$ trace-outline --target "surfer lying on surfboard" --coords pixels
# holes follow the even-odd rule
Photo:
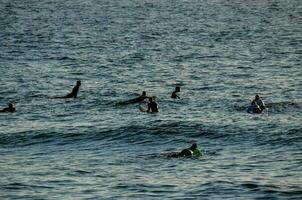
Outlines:
[[[190,148],[184,149],[180,152],[174,153],[172,153],[168,154],[168,157],[173,158],[185,157],[189,157],[194,156],[192,157],[197,157],[201,156],[201,152],[200,152],[196,143],[193,143]]]
[[[125,101],[117,103],[117,105],[124,105],[129,104],[140,103],[144,101],[145,99],[149,98],[149,97],[146,92],[147,91],[143,91],[141,95],[139,97]]]

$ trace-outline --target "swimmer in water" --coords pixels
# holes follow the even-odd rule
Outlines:
[[[140,103],[144,101],[146,99],[150,97],[148,96],[147,95],[146,91],[143,91],[141,95],[138,97],[133,99],[127,100],[129,101],[119,102],[118,105],[132,104],[136,103]]]
[[[176,89],[172,92],[171,97],[172,98],[180,98],[177,93],[181,92],[180,91],[180,87],[178,86],[174,88]]]
[[[154,99],[151,97],[149,97],[149,99],[148,108],[146,112],[153,112],[151,113],[155,112],[159,112],[158,106],[156,102],[152,100]]]
[[[199,157],[201,154],[201,152],[200,152],[196,143],[193,143],[190,148],[184,149],[180,152],[178,153],[173,153],[169,155],[168,156],[168,157],[175,158],[184,157],[188,157],[192,156],[195,157]]]
[[[0,111],[1,112],[15,112],[16,110],[13,106],[13,104],[9,103],[7,108],[5,108],[1,110]]]
[[[73,87],[75,88],[73,88],[71,93],[70,93],[65,96],[61,97],[53,97],[56,98],[77,98],[77,96],[79,89],[81,85],[81,81],[77,81],[76,84],[77,85]]]

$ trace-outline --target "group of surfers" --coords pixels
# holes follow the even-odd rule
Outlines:
[[[124,105],[138,103],[144,102],[145,99],[148,99],[149,101],[147,110],[141,108],[141,111],[146,112],[150,112],[154,113],[159,112],[158,104],[156,103],[155,98],[147,95],[146,91],[143,91],[141,95],[139,97],[118,103],[118,105]],[[193,143],[190,148],[183,149],[182,151],[167,154],[167,157],[173,158],[182,157],[199,157],[201,154],[198,148],[196,143]],[[266,109],[264,102],[263,102],[258,94],[257,94],[251,103],[247,110],[248,113],[262,113],[262,111]],[[81,81],[77,81],[75,86],[74,87],[71,92],[64,96],[58,97],[53,97],[56,98],[77,98],[77,95],[79,91],[81,85]],[[9,103],[7,108],[0,110],[0,112],[15,112],[16,110],[13,105],[14,104]],[[171,95],[171,98],[180,98],[179,94],[180,90],[180,86],[177,86]]]
[[[140,103],[147,99],[149,100],[148,107],[148,109],[144,112],[159,112],[158,104],[154,101],[154,97],[151,97],[147,95],[146,91],[143,91],[141,95],[139,97],[129,100],[122,102],[120,102],[116,105],[123,105],[136,103]],[[74,87],[71,92],[64,96],[54,97],[56,99],[73,98],[77,98],[77,95],[79,91],[81,85],[81,81],[77,81],[75,86]],[[0,112],[15,112],[16,110],[13,106],[13,104],[9,103],[7,108],[0,110]],[[171,95],[171,98],[180,98],[178,95],[179,91],[180,93],[180,88],[181,87],[177,86]]]
[[[155,97],[148,96],[146,92],[147,91],[143,91],[141,95],[139,97],[125,101],[121,102],[120,102],[116,105],[125,105],[129,104],[140,103],[144,102],[145,99],[148,99],[149,101],[147,110],[143,109],[145,108],[140,107],[140,110],[143,112],[150,112],[154,113],[155,112],[159,112],[159,108],[157,102],[155,101]],[[178,85],[173,92],[172,91],[171,98],[180,98],[178,94],[180,92],[180,88]]]
[[[141,108],[140,110],[144,112],[159,112],[158,104],[156,103],[155,98],[147,95],[146,91],[143,91],[141,95],[139,97],[129,100],[117,103],[119,104],[117,105],[122,105],[138,103],[144,102],[145,99],[148,99],[149,101],[147,110]],[[266,108],[264,103],[258,94],[257,94],[251,103],[247,110],[248,113],[262,113]],[[77,81],[75,86],[74,87],[71,92],[64,96],[56,97],[53,98],[76,98],[79,91],[81,85],[81,81]],[[180,90],[180,86],[176,86],[174,91],[172,92],[171,97],[172,98],[177,99],[175,98],[180,98],[179,94]],[[9,103],[7,108],[0,110],[0,112],[15,112],[16,110],[13,106],[13,104]]]

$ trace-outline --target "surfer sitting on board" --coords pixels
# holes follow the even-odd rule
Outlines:
[[[76,98],[77,96],[77,94],[81,85],[81,81],[77,81],[76,84],[77,85],[73,87],[75,88],[73,88],[71,93],[67,94],[66,96],[60,97],[54,97],[57,98]]]
[[[76,85],[73,89],[71,93],[67,94],[65,98],[76,98],[77,96],[77,94],[81,85],[81,81],[77,81],[76,84]]]
[[[263,102],[258,94],[254,96],[256,97],[252,100],[250,107],[249,105],[249,107],[247,111],[249,113],[262,113],[262,111],[266,109],[264,102]]]
[[[1,110],[0,111],[1,112],[15,112],[16,109],[12,106],[14,105],[10,103],[8,104],[9,106],[8,107]]]
[[[184,157],[192,156],[195,157],[199,157],[201,154],[201,152],[200,152],[196,143],[193,143],[190,148],[184,149],[180,152],[178,153],[172,153],[167,156],[173,158]]]
[[[180,98],[177,93],[181,92],[180,91],[180,87],[178,86],[174,88],[176,89],[172,92],[171,97],[172,98]]]
[[[264,103],[258,94],[256,96],[255,94],[255,99],[251,102],[256,102],[256,103],[259,107],[261,111],[261,112],[266,108]]]

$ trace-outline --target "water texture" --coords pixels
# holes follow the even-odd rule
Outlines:
[[[0,199],[298,199],[302,199],[302,73],[301,69],[302,51],[302,0],[227,1],[223,0],[87,0],[83,1],[75,0],[0,0],[0,107],[6,107],[9,102],[15,105],[17,113],[0,113]],[[116,106],[117,102],[137,97],[144,90],[156,97],[161,111],[156,114],[140,113],[137,105]],[[167,158],[164,153],[179,151],[194,142],[198,144],[202,152],[201,158]],[[268,111],[259,115],[245,113],[246,108],[257,92],[268,106]],[[82,85],[77,99],[54,99],[50,97],[67,95],[78,80],[82,80]],[[171,99],[170,95],[176,85],[181,87],[180,99]]]

